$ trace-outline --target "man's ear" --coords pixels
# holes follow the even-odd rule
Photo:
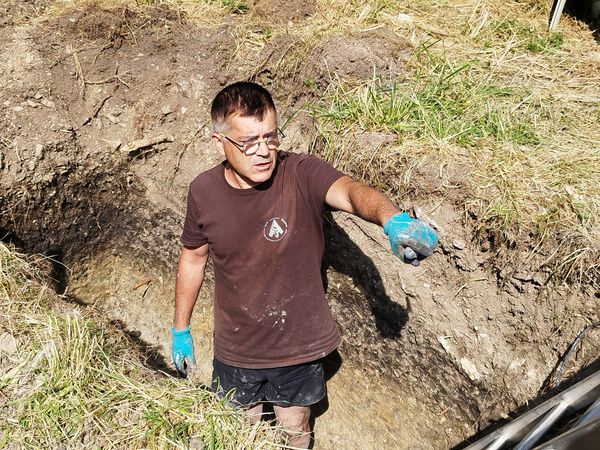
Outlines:
[[[212,133],[211,138],[211,140],[213,144],[217,149],[222,156],[225,156],[225,154],[222,141],[217,133]]]

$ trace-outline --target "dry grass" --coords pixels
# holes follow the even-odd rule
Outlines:
[[[93,311],[78,309],[55,296],[47,286],[39,270],[25,258],[0,243],[0,313],[3,317],[2,330],[16,340],[16,351],[0,354],[0,448],[7,444],[17,448],[57,448],[61,447],[118,448],[187,448],[191,446],[216,449],[265,448],[281,448],[278,432],[264,422],[251,426],[239,410],[234,409],[205,388],[152,371],[141,364],[140,354],[126,335]]]

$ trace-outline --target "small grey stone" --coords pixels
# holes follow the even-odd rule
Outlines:
[[[42,105],[43,105],[49,108],[55,108],[55,106],[54,102],[45,98],[42,98],[40,101]]]
[[[38,160],[42,159],[43,157],[44,146],[43,145],[38,143],[35,147],[35,159]]]
[[[17,345],[16,340],[12,334],[8,333],[4,333],[0,338],[0,349],[3,353],[12,354],[17,351]]]
[[[181,96],[185,97],[190,97],[191,88],[191,84],[189,81],[185,80],[181,80],[175,83],[180,87]]]
[[[526,281],[524,282],[530,281],[533,279],[532,275],[526,272],[515,272],[517,273],[513,274],[513,278],[514,278],[521,281]]]
[[[205,448],[205,445],[203,441],[198,438],[195,438],[195,437],[191,439],[189,443],[189,448],[195,450],[200,450]]]
[[[457,249],[459,250],[463,250],[466,246],[466,242],[464,240],[457,238],[452,241],[452,245]]]

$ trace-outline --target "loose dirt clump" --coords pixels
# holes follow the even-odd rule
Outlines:
[[[380,28],[373,30],[347,35],[333,35],[313,50],[307,58],[302,70],[302,76],[304,80],[312,80],[325,87],[333,76],[348,82],[364,81],[373,78],[375,74],[383,79],[395,77],[403,73],[405,64],[412,51],[412,47],[410,43],[396,34],[390,29]]]
[[[255,0],[251,2],[249,15],[267,20],[274,23],[282,23],[286,24],[290,22],[297,22],[305,19],[316,13],[316,1],[314,0],[300,2],[296,1],[281,2],[274,0]]]
[[[47,5],[46,0],[32,0],[27,2],[20,0],[5,0],[0,5],[0,29],[10,26],[14,26],[23,23],[25,23],[38,16],[44,10]]]

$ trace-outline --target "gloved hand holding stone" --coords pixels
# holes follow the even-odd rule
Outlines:
[[[418,256],[426,257],[431,256],[438,242],[438,238],[436,233],[430,226],[419,220],[411,218],[407,213],[399,213],[389,219],[384,225],[384,232],[389,238],[392,251],[397,256],[405,262],[418,265]]]
[[[195,360],[193,344],[193,339],[191,333],[191,325],[186,328],[181,330],[177,330],[173,327],[171,328],[172,338],[172,356],[174,364],[178,372],[183,376],[187,376],[187,370],[193,368],[195,364]]]

